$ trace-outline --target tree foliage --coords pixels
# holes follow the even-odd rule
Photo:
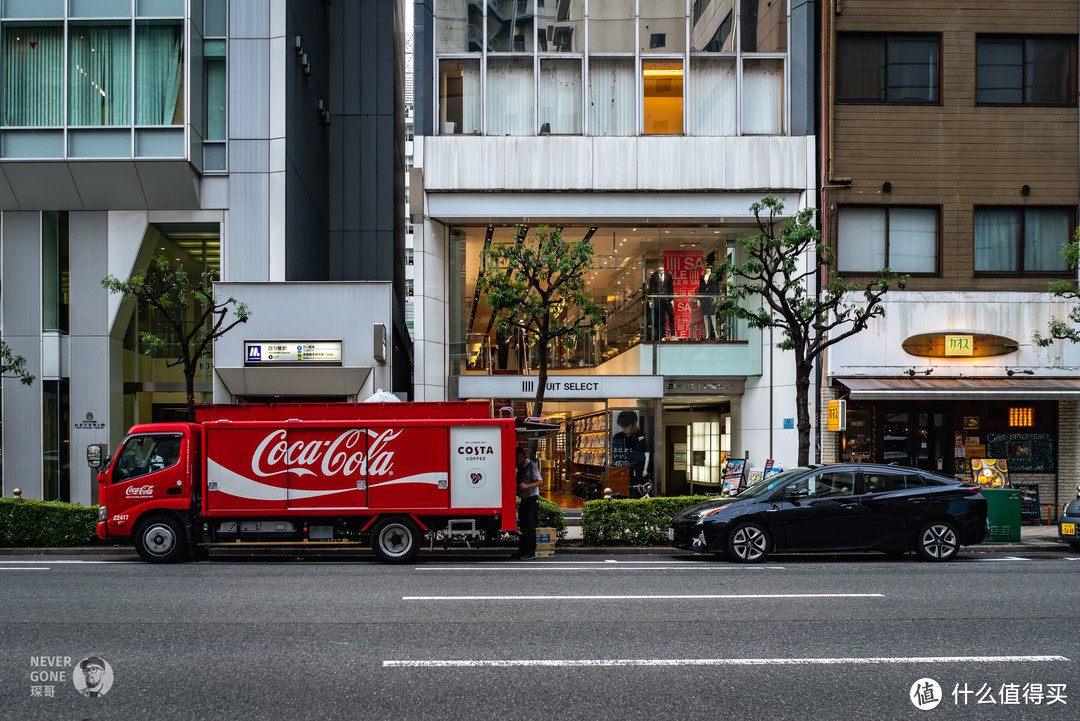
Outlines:
[[[1034,334],[1034,343],[1038,346],[1047,348],[1055,339],[1068,341],[1072,343],[1080,342],[1080,329],[1076,326],[1080,325],[1080,305],[1073,305],[1069,312],[1067,319],[1051,318],[1048,330],[1048,336],[1043,336],[1038,330]],[[1080,293],[1075,279],[1054,281],[1049,284],[1049,291],[1056,297],[1072,301],[1080,300]],[[1073,240],[1062,248],[1062,255],[1071,269],[1075,270],[1080,260],[1080,228],[1074,231]]]
[[[603,322],[604,316],[587,287],[585,276],[593,265],[593,248],[587,240],[564,241],[559,230],[540,225],[530,238],[507,244],[490,244],[482,253],[482,271],[477,285],[496,318],[496,331],[503,334],[518,328],[530,344],[535,342],[539,367],[537,392],[532,415],[541,415],[548,370],[549,343],[560,338],[572,348]]]
[[[808,464],[810,443],[809,386],[813,363],[825,349],[865,329],[871,319],[884,315],[882,299],[891,286],[904,287],[908,276],[899,276],[886,267],[876,272],[875,278],[864,285],[846,282],[832,268],[836,257],[813,224],[814,208],[804,208],[785,220],[782,201],[771,195],[750,206],[760,231],[755,235],[737,240],[746,258],[741,262],[722,262],[716,270],[723,283],[719,312],[744,320],[753,329],[777,329],[782,335],[777,348],[794,352],[796,371],[796,398],[799,439],[799,465]],[[815,293],[815,279],[824,270],[825,274],[819,290]],[[851,298],[859,290],[862,296],[858,301]],[[749,302],[759,299],[761,305]]]
[[[186,398],[189,421],[194,422],[194,380],[200,360],[211,350],[213,341],[249,318],[251,314],[246,305],[232,297],[222,300],[215,297],[213,286],[213,273],[205,270],[196,276],[190,275],[181,263],[174,267],[164,254],[153,257],[146,272],[123,281],[111,275],[102,280],[102,284],[110,293],[117,293],[155,310],[159,319],[168,329],[171,337],[178,347],[178,358],[167,363],[167,367],[182,366],[186,384]],[[150,331],[140,333],[140,342],[151,355],[163,355],[170,340]]]
[[[36,377],[29,373],[26,367],[26,360],[23,356],[15,354],[6,343],[0,340],[0,376],[7,377],[16,378],[25,385],[31,386]]]

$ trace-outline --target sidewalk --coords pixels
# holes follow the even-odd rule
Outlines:
[[[1056,525],[1021,525],[1021,541],[989,543],[963,547],[963,553],[1002,552],[1056,552],[1075,554],[1071,547],[1059,540]],[[600,546],[584,545],[581,526],[568,518],[566,540],[556,545],[556,555],[593,554],[646,554],[661,555],[690,553],[662,545],[645,547]],[[137,557],[131,545],[113,546],[103,545],[99,546],[80,546],[61,548],[0,548],[0,556],[25,555],[88,555]],[[422,548],[422,554],[466,555],[499,554],[513,550],[511,545],[470,548],[456,542],[448,551],[437,546],[432,552]],[[252,555],[253,549],[241,547],[236,549],[225,549],[217,555],[235,554]],[[331,553],[358,554],[353,550],[343,552],[337,549],[318,548],[303,551],[322,554]],[[286,555],[297,555],[294,548],[274,552]],[[359,552],[365,555],[371,554],[368,548]],[[266,555],[266,550],[261,550],[258,555]]]

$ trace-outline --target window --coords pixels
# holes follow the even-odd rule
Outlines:
[[[227,76],[226,55],[227,40],[204,40],[204,66],[205,118],[206,140],[225,140],[226,136]]]
[[[524,136],[536,134],[533,77],[533,62],[531,57],[489,57],[487,63],[486,108],[487,134],[496,135]]]
[[[708,56],[691,56],[689,82],[692,89],[688,95],[687,134],[699,136],[732,136],[736,134],[737,102],[736,58]]]
[[[905,207],[849,207],[841,207],[839,213],[837,256],[839,272],[875,272],[886,267],[898,273],[914,273],[933,274],[938,272],[938,209]]]
[[[444,134],[478,134],[480,130],[480,65],[478,59],[459,60],[455,59],[444,60],[439,62],[439,133]]]
[[[743,63],[742,131],[744,135],[779,135],[783,133],[784,109],[783,105],[784,87],[783,59],[746,59]]]
[[[69,245],[68,212],[42,212],[41,216],[42,232],[42,331],[65,333],[69,332]]]
[[[981,36],[976,39],[976,102],[981,104],[1034,105],[1075,105],[1077,100],[1076,79],[1077,46],[1075,36]]]
[[[131,125],[131,28],[127,24],[112,26],[69,26],[68,82],[69,86],[68,109],[68,124],[74,126],[108,126]]]
[[[681,135],[683,131],[683,65],[681,59],[671,61],[651,61],[643,62],[643,85],[644,135]]]
[[[589,134],[595,136],[633,136],[636,130],[635,75],[633,57],[591,58],[589,68],[589,79],[590,127]]]
[[[1076,225],[1072,208],[996,207],[992,208],[976,208],[974,216],[974,272],[997,273],[1025,273],[1036,272],[1065,274],[1070,271],[1061,253],[1062,248],[1071,240],[1072,228]]]
[[[1029,427],[1033,426],[1033,408],[1027,407],[1028,408],[1009,407],[1009,427]]]
[[[135,122],[139,125],[182,125],[184,118],[183,87],[183,27],[179,24],[163,24],[138,22],[135,31]]]
[[[788,486],[784,492],[785,499],[806,490],[809,498],[820,499],[818,498],[849,496],[855,493],[854,485],[855,477],[854,472],[847,471],[843,472],[826,472],[815,475]]]
[[[4,24],[2,60],[5,69],[3,85],[3,126],[60,126],[62,122],[63,57],[64,49],[62,28],[58,25],[26,25]]]
[[[181,437],[173,435],[167,436],[138,436],[130,439],[126,442],[117,459],[112,480],[117,483],[169,468],[177,464],[180,458]]]
[[[838,39],[837,62],[837,97],[839,101],[867,103],[939,103],[940,38],[935,35],[851,34],[841,34]]]
[[[582,65],[579,59],[555,59],[541,58],[540,63],[539,98],[540,134],[565,134],[580,135],[582,131]]]

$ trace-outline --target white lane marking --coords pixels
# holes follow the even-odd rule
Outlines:
[[[734,570],[745,570],[744,566],[694,566],[690,565],[660,566],[619,567],[609,566],[600,567],[590,566],[551,566],[542,564],[527,564],[523,566],[464,566],[454,567],[448,566],[416,567],[416,571],[549,571],[560,572],[587,571],[591,572],[606,571],[628,572],[665,570],[688,571],[703,570],[707,571]],[[784,570],[783,567],[772,567],[768,570]],[[762,570],[766,567],[754,567]]]
[[[512,601],[523,600],[683,600],[706,599],[726,600],[737,599],[799,599],[822,598],[882,598],[885,594],[875,593],[858,594],[854,593],[808,593],[806,594],[664,594],[642,595],[549,595],[485,596],[481,595],[455,596],[403,596],[402,601],[454,601],[477,600],[508,600]]]
[[[999,557],[997,558],[981,558],[976,560],[987,562],[1002,561],[1028,561],[1031,559],[1019,557]]]
[[[9,567],[7,568],[0,568],[0,571],[42,571],[53,570],[46,567]]]
[[[733,659],[539,659],[467,660],[383,660],[383,668],[515,667],[589,667],[644,666],[664,667],[677,666],[719,666],[818,665],[958,663],[1064,662],[1070,662],[1069,657],[1052,656],[967,656],[945,657],[863,657],[819,658],[755,658]]]
[[[55,565],[68,564],[125,564],[123,563],[133,564],[142,563],[139,561],[111,561],[89,560],[0,560],[0,565],[7,564],[51,564]]]

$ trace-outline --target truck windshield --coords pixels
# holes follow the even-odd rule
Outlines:
[[[121,482],[168,468],[179,462],[181,437],[171,434],[166,436],[156,435],[135,436],[127,439],[117,459],[113,473],[113,483]]]

